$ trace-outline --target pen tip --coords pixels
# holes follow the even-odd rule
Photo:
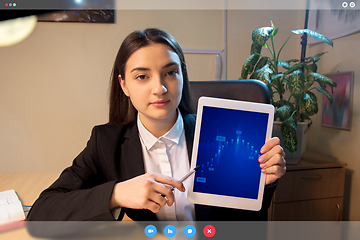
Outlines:
[[[198,165],[194,170],[196,171],[200,169],[201,167],[201,165]]]

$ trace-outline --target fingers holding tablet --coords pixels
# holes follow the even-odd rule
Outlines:
[[[286,167],[285,154],[282,147],[280,146],[280,142],[279,138],[275,137],[265,143],[260,152],[264,154],[259,157],[261,172],[266,173],[266,177],[265,184],[269,184],[273,182],[285,174],[286,170]]]

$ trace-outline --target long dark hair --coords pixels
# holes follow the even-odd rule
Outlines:
[[[125,125],[134,121],[137,113],[137,111],[131,102],[130,98],[124,94],[119,83],[118,77],[120,74],[124,80],[125,78],[125,66],[128,59],[135,51],[152,43],[160,43],[168,46],[178,55],[181,62],[181,68],[183,76],[183,84],[182,97],[179,105],[179,109],[182,114],[192,113],[195,111],[192,103],[190,87],[184,55],[180,46],[176,40],[168,33],[159,29],[153,28],[149,28],[141,31],[134,31],[127,36],[122,43],[116,57],[112,71],[111,80],[109,116],[109,123],[121,123]]]

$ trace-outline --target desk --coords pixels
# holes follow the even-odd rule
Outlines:
[[[20,172],[4,173],[0,173],[0,191],[4,191],[14,189],[23,204],[28,205],[33,205],[33,204],[39,196],[42,191],[50,186],[60,175],[61,171],[49,171],[45,172]],[[20,240],[35,239],[28,234],[26,228],[19,228],[8,232],[0,233],[0,240],[7,240],[9,239],[14,240],[18,239]],[[130,221],[132,220],[125,215],[123,221]]]
[[[60,175],[61,171],[51,171],[47,172],[22,172],[4,173],[0,173],[0,191],[4,191],[14,189],[18,195],[22,203],[26,205],[32,205],[38,197],[42,191],[50,186]]]
[[[22,204],[31,205],[34,203],[42,191],[51,185],[58,177],[62,171],[50,171],[48,172],[24,172],[4,173],[0,173],[0,191],[4,191],[14,189],[18,195],[22,203]],[[25,227],[5,232],[0,234],[0,240],[9,240],[7,239],[15,240],[20,239],[18,240],[36,239],[29,235]]]
[[[341,220],[342,216],[344,188],[345,176],[345,169],[346,163],[340,162],[335,158],[310,152],[305,152],[298,164],[294,165],[287,165],[287,172],[280,180],[273,197],[271,206],[269,210],[269,220],[292,221],[336,221]]]
[[[60,175],[62,171],[48,171],[46,172],[20,172],[4,173],[0,173],[0,191],[4,191],[14,189],[18,195],[22,203],[26,205],[33,205],[33,204],[39,196],[41,192],[50,186]],[[132,220],[125,215],[123,220],[126,221]]]

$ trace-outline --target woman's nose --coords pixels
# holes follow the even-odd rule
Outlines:
[[[164,83],[163,84],[163,80],[159,77],[155,77],[157,78],[154,78],[154,83],[152,91],[153,94],[156,94],[161,95],[167,92],[167,89]]]

